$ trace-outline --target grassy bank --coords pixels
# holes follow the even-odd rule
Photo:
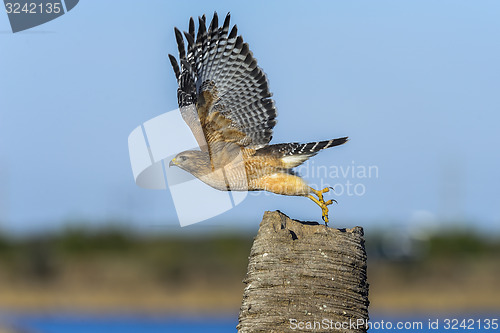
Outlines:
[[[119,230],[90,231],[70,230],[58,234],[19,239],[0,237],[0,309],[31,311],[73,310],[95,312],[107,311],[184,312],[235,312],[239,309],[247,263],[253,237],[239,234],[188,237],[160,236],[138,236]],[[368,275],[370,286],[371,311],[476,311],[500,309],[500,291],[498,287],[500,240],[487,240],[468,231],[444,236],[435,236],[402,244],[403,250],[409,246],[413,251],[399,251],[394,244],[376,234],[366,236],[369,261]]]

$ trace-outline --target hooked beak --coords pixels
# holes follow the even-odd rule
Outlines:
[[[176,160],[174,157],[169,163],[169,167],[171,167],[176,165]]]

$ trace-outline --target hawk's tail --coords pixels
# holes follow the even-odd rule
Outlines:
[[[340,145],[344,144],[348,141],[348,137],[344,137],[340,138],[323,141],[314,142],[303,144],[298,144],[294,149],[289,151],[289,155],[300,154],[304,154],[313,156],[314,155],[321,150]]]
[[[292,143],[269,145],[257,151],[257,154],[273,155],[274,156],[280,158],[285,168],[290,169],[298,166],[306,161],[306,160],[315,155],[321,150],[344,144],[348,141],[348,137],[341,137],[343,138],[307,143],[303,144],[299,143]]]

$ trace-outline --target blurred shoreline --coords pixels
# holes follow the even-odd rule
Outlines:
[[[248,258],[253,238],[239,234],[186,238],[170,236],[138,237],[119,230],[92,232],[81,230],[72,230],[55,235],[13,240],[0,236],[0,313],[77,313],[98,314],[140,313],[152,315],[209,315],[237,313],[241,304]],[[366,242],[368,257],[368,281],[370,285],[370,311],[393,313],[477,313],[500,310],[500,289],[498,285],[500,273],[500,240],[483,238],[468,231],[444,236],[431,236],[424,241],[401,242],[401,236],[395,244],[376,234],[368,235]]]

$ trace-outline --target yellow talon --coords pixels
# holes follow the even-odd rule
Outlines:
[[[325,223],[326,226],[329,221],[328,214],[329,210],[327,206],[332,204],[333,202],[337,202],[336,200],[332,199],[329,200],[325,202],[324,198],[323,197],[323,193],[327,193],[330,189],[331,188],[327,187],[319,191],[312,188],[310,188],[313,193],[319,198],[317,199],[311,195],[306,196],[309,198],[321,207],[322,211],[322,218]]]

